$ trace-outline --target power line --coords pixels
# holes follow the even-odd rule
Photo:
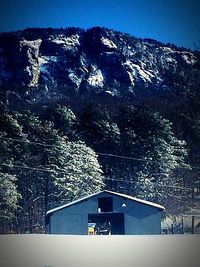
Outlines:
[[[146,162],[156,163],[160,164],[160,162],[158,161],[147,159],[138,158],[134,157],[119,155],[108,153],[97,152],[95,151],[96,154],[101,156],[105,156],[119,158],[131,160]],[[38,142],[32,141],[23,140],[19,139],[12,138],[0,137],[0,139],[11,140],[11,141],[24,142],[29,144],[40,145],[40,146],[55,147],[52,145],[46,144]],[[182,167],[178,167],[181,168],[186,169],[189,167],[184,166]]]
[[[14,168],[29,169],[35,171],[41,171],[50,172],[54,172],[56,171],[45,168],[38,168],[26,166],[22,166],[13,164],[12,165],[4,163],[0,163],[1,166],[10,167],[10,168],[14,167]]]
[[[29,169],[35,171],[37,171],[52,172],[50,173],[55,172],[55,170],[53,170],[45,168],[39,168],[26,166],[22,166],[13,164],[12,165],[4,163],[0,163],[1,166],[10,167],[10,168],[15,167],[13,168]],[[139,184],[145,185],[144,184],[143,182],[134,181],[130,180],[118,179],[114,179],[110,178],[102,177],[103,180],[107,180],[114,181],[132,183],[136,185]],[[173,186],[167,185],[160,185],[155,183],[153,184],[157,186],[158,187],[171,188],[183,190],[193,190],[190,188],[186,187],[182,187],[171,185]],[[66,173],[66,170],[62,169],[58,169],[57,171],[62,173]]]
[[[134,157],[130,157],[126,156],[113,154],[109,153],[104,153],[96,152],[96,154],[104,156],[114,157],[117,158],[121,158],[131,160],[141,161],[148,162],[156,163],[160,163],[160,162],[152,160],[138,158]],[[38,142],[33,141],[29,141],[18,139],[12,138],[0,137],[0,139],[2,139],[20,142],[28,142],[26,143],[37,145],[51,147],[55,147],[52,145],[46,144]],[[28,169],[37,171],[54,172],[56,171],[44,168],[40,168],[30,167],[26,166],[12,165],[14,167],[24,169]],[[142,183],[141,183],[129,180],[125,180],[106,178],[102,178],[105,180],[110,180],[115,181],[132,183],[137,184],[144,184]],[[164,187],[180,189],[185,190],[191,190],[190,188],[173,186],[163,186],[159,185],[159,187]],[[3,163],[0,163],[0,165],[11,167],[11,165]],[[57,170],[57,171],[65,173],[66,171],[67,170],[61,169]],[[186,168],[185,166],[184,169]],[[181,168],[180,166],[179,168]],[[194,166],[193,168],[195,168]],[[196,168],[198,168],[197,166]]]
[[[107,153],[105,153],[95,152],[99,155],[100,155],[112,157],[127,159],[132,160],[142,161],[156,163],[160,163],[157,161],[151,160],[138,158],[126,156],[119,155]]]
[[[53,147],[53,145],[46,144],[38,142],[26,140],[13,138],[0,137],[0,139],[2,139],[14,141],[25,143],[29,144],[38,145],[42,146]]]
[[[125,182],[132,183],[138,185],[136,184],[141,184],[143,185],[144,183],[136,181],[128,180],[118,179],[106,178],[102,178],[102,179],[114,181]],[[173,186],[165,185],[161,185],[154,183],[157,187],[160,187],[171,188],[185,190],[192,190],[192,189],[188,187],[183,187],[175,186],[171,185]]]

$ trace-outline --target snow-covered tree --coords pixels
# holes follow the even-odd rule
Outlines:
[[[132,174],[132,179],[134,182],[129,188],[129,193],[136,195],[141,198],[144,198],[155,201],[162,201],[172,193],[173,185],[175,182],[175,177],[173,177],[173,171],[180,167],[186,166],[184,163],[184,159],[186,155],[185,142],[177,139],[172,130],[172,125],[168,120],[163,118],[159,113],[147,109],[130,106],[122,110],[119,115],[119,125],[121,132],[123,147],[123,154],[133,158],[132,162],[126,160],[124,164],[124,168],[129,170],[125,179],[127,180]]]
[[[57,169],[58,173],[55,179],[55,183],[58,188],[59,192],[59,196],[62,201],[71,201],[77,198],[85,196],[99,191],[103,188],[104,184],[102,179],[103,175],[100,165],[99,165],[96,153],[91,148],[87,147],[84,143],[79,141],[80,142],[63,142],[59,144],[63,147],[58,153],[59,166],[61,166],[61,170]]]
[[[77,123],[77,119],[76,116],[70,107],[63,106],[59,105],[55,105],[57,106],[53,108],[48,108],[46,111],[46,118],[54,123],[54,127],[64,134],[65,135],[69,137],[70,139],[74,139],[76,136],[75,128]]]
[[[15,212],[16,212],[18,205],[18,201],[20,197],[20,195],[17,191],[16,181],[16,177],[12,175],[6,173],[0,172],[0,220],[1,224],[4,222],[11,222],[15,216]]]
[[[104,187],[102,171],[95,152],[82,142],[71,142],[64,136],[59,134],[59,131],[55,129],[52,122],[42,121],[31,113],[23,114],[16,113],[11,115],[5,114],[5,118],[10,118],[6,122],[4,119],[4,126],[1,133],[2,138],[0,138],[1,143],[4,144],[4,151],[1,151],[1,156],[7,164],[6,166],[1,166],[9,172],[17,177],[17,182],[19,193],[23,196],[19,203],[21,207],[17,215],[20,228],[18,231],[23,232],[27,231],[31,232],[44,230],[44,224],[45,214],[48,209],[63,203],[98,191]],[[12,131],[16,132],[16,138],[6,139]]]

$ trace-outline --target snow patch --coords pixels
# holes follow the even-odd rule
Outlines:
[[[104,85],[104,78],[102,74],[100,69],[95,69],[94,65],[93,67],[93,71],[90,75],[88,79],[88,83],[92,86],[94,86],[103,87]]]
[[[57,60],[58,62],[57,57],[53,56],[42,56],[38,58],[38,59],[40,70],[41,73],[45,73],[49,75],[50,75],[48,68],[48,64],[53,62],[57,62]]]
[[[171,57],[166,57],[166,62],[171,63],[176,63],[176,60]]]
[[[57,60],[58,62],[57,57],[53,56],[42,56],[38,58],[39,64],[40,65],[47,64],[53,62],[57,62]]]
[[[174,53],[175,52],[174,49],[173,49],[169,47],[162,47],[162,50],[167,52],[170,53]]]
[[[170,63],[177,63],[175,59],[173,57],[174,54],[178,54],[182,56],[183,60],[188,64],[194,64],[196,61],[195,57],[192,53],[188,52],[183,52],[177,51],[169,47],[164,47],[161,49],[169,55],[166,55],[166,61]]]
[[[110,90],[106,90],[105,93],[111,96],[119,96],[119,92],[115,89],[112,89],[112,91]]]
[[[64,37],[61,35],[56,38],[51,41],[57,44],[62,45],[66,48],[70,48],[74,47],[78,45],[80,45],[79,39],[79,35],[75,34],[77,35],[72,35],[69,37]]]
[[[32,74],[31,67],[29,65],[28,67],[27,65],[26,70],[31,77]]]
[[[30,82],[29,82],[28,86],[33,87],[31,86],[36,86],[38,85],[39,73],[39,68],[38,64],[33,64],[35,65],[27,66],[26,65],[26,70],[28,73],[30,78]]]
[[[0,255],[2,266],[7,267],[63,267],[70,266],[83,267],[106,266],[111,265],[116,267],[120,266],[131,267],[129,266],[152,267],[162,267],[166,266],[170,267],[174,266],[179,267],[188,266],[195,267],[200,266],[199,249],[199,235],[138,235],[128,236],[124,235],[88,236],[58,235],[37,234],[15,235],[7,235],[1,235],[1,246]],[[111,262],[113,264],[107,264]]]
[[[30,40],[24,40],[20,41],[20,45],[26,45],[32,48],[39,48],[42,42],[42,40],[40,39],[36,39],[38,40],[34,40],[28,41]]]
[[[50,75],[48,68],[48,66],[46,65],[41,65],[40,67],[40,71],[41,73],[45,73],[49,75]]]
[[[173,219],[169,216],[165,218],[161,221],[161,228],[163,229],[167,229],[171,228],[171,226],[173,223]]]
[[[78,88],[79,88],[82,81],[82,78],[78,77],[74,72],[71,72],[68,76],[72,82],[76,84]]]
[[[110,95],[113,96],[113,94],[110,90],[107,90],[104,92]]]
[[[141,78],[143,81],[148,82],[153,82],[150,80],[154,77],[156,77],[151,72],[143,69],[142,68],[141,66],[133,63],[129,60],[126,60],[126,62],[122,64],[124,65],[127,70],[127,72],[129,76],[130,80],[133,86],[135,82],[136,77],[137,78]]]
[[[56,63],[58,61],[57,57],[53,56],[42,56],[38,58],[39,65],[39,69],[40,73],[44,74],[43,77],[47,82],[48,82],[50,79],[52,83],[54,83],[54,79],[52,77],[51,73],[49,71],[49,64],[52,63]]]
[[[182,57],[187,64],[194,64],[196,61],[194,55],[193,55],[190,53],[184,53],[183,52]]]
[[[103,44],[109,48],[116,49],[117,48],[116,44],[112,41],[104,37],[102,37],[101,40]]]

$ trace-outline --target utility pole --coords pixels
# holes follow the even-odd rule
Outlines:
[[[194,209],[194,187],[192,187],[192,209]],[[192,215],[192,234],[194,234],[194,215]],[[193,214],[193,211],[192,212]]]
[[[192,215],[192,233],[193,235],[195,231],[194,227],[195,229],[194,224],[194,215]]]
[[[197,192],[197,188],[193,187],[192,190],[192,210],[193,208],[192,214],[194,212],[195,204],[195,193]],[[195,217],[196,216],[192,215],[192,234],[196,233],[195,232]]]
[[[184,225],[183,218],[182,216],[181,222],[182,230],[182,234],[184,234]]]

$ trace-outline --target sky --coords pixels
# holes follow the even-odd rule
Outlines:
[[[52,28],[78,27],[86,29],[96,26],[101,26],[130,34],[136,37],[145,38],[150,38],[155,39],[164,43],[172,43],[178,46],[194,49],[199,49],[200,45],[200,0],[1,0],[0,5],[0,32],[5,31],[10,31],[21,30],[29,27],[54,27]]]

